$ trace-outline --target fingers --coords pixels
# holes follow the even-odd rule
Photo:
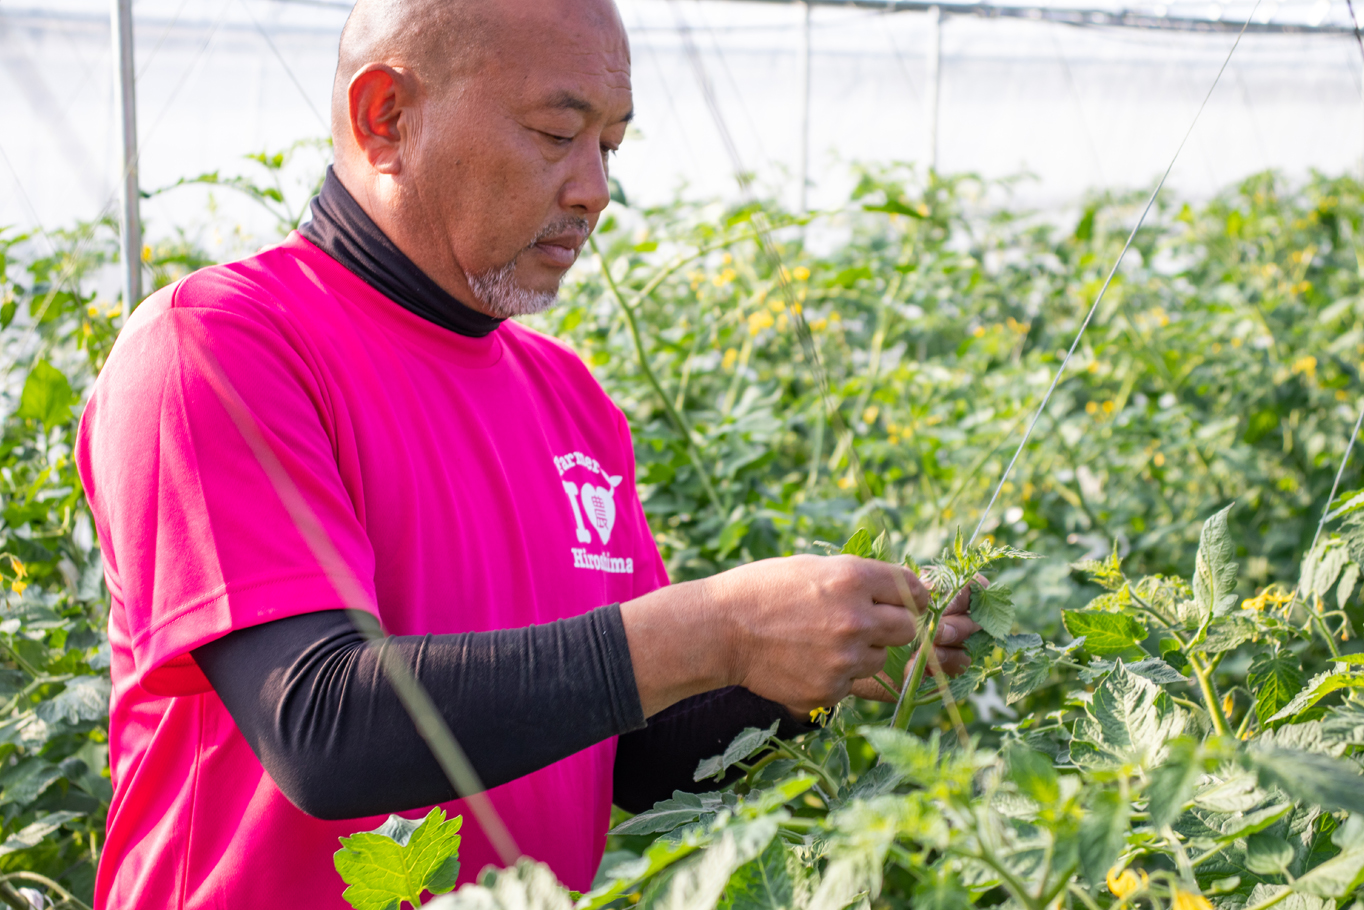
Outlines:
[[[969,612],[972,585],[967,585],[957,595],[946,609],[943,615],[950,615],[965,614]],[[989,586],[988,580],[982,575],[977,574],[974,582],[983,588]]]
[[[964,614],[950,615],[945,614],[941,620],[934,641],[940,646],[961,645],[968,637],[981,629],[980,625]]]
[[[877,603],[910,608],[920,612],[931,604],[931,595],[924,583],[910,569],[872,560],[863,560],[868,592]]]
[[[867,678],[855,680],[853,684],[851,694],[863,699],[892,703],[897,700],[896,687],[893,681],[883,673],[879,673],[875,678]],[[883,686],[878,679],[885,683]]]
[[[936,651],[937,661],[943,672],[950,677],[955,677],[968,668],[971,662],[971,658],[962,648],[938,647]],[[935,670],[930,662],[930,670]]]
[[[888,647],[905,645],[913,641],[917,633],[915,614],[899,606],[890,606],[883,603],[875,603],[870,606],[868,614],[870,625],[867,637],[870,644],[881,649]]]

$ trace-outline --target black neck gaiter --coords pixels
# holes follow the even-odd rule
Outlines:
[[[483,337],[495,330],[504,320],[471,309],[444,290],[394,245],[364,211],[335,175],[330,165],[320,194],[311,201],[311,220],[299,228],[300,234],[381,293],[411,312],[443,328],[464,336]]]

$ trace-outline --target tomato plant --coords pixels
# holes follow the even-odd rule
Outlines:
[[[1347,598],[1360,573],[1357,557],[1364,540],[1364,494],[1336,509],[1349,523],[1307,556],[1303,583],[1293,591],[1239,599],[1228,507],[1203,524],[1192,578],[1128,577],[1118,555],[1075,565],[1105,588],[1087,607],[1063,615],[1067,630],[1083,633],[1061,648],[1032,633],[1014,633],[1010,593],[978,584],[977,575],[1002,559],[1027,555],[987,542],[966,548],[959,537],[924,572],[935,586],[935,615],[961,587],[974,586],[972,613],[985,629],[968,642],[976,663],[955,680],[908,677],[919,734],[903,731],[902,715],[869,703],[838,705],[820,730],[787,742],[775,730],[746,729],[722,754],[699,764],[695,779],[723,785],[706,793],[682,793],[616,825],[617,841],[644,844],[610,853],[591,892],[576,895],[556,886],[548,870],[529,861],[428,904],[432,907],[576,907],[796,908],[1009,906],[1032,910],[1137,906],[1178,910],[1345,906],[1364,882],[1364,777],[1353,755],[1364,743],[1364,652],[1344,653],[1332,632],[1320,587]],[[984,678],[1002,677],[1008,702],[1029,707],[1015,723],[972,719],[964,704]],[[862,531],[844,550],[878,558],[886,553]]]
[[[1312,542],[1360,402],[1359,364],[1364,350],[1364,188],[1355,179],[1317,176],[1299,185],[1265,173],[1200,204],[1169,203],[1151,216],[984,530],[995,552],[1032,551],[1045,558],[993,561],[974,608],[994,636],[977,639],[974,667],[944,690],[903,651],[887,671],[912,683],[897,727],[891,706],[839,705],[820,733],[782,744],[755,730],[714,761],[724,787],[622,823],[596,894],[588,900],[804,904],[857,903],[1065,903],[1088,910],[1139,901],[1197,910],[1204,898],[1227,910],[1275,899],[1294,904],[1341,898],[1312,883],[1283,895],[1312,868],[1346,869],[1357,845],[1337,776],[1351,769],[1361,561],[1356,498],[1340,496],[1323,540]],[[1004,186],[961,176],[922,180],[907,166],[867,168],[843,209],[797,218],[768,203],[614,207],[556,309],[532,322],[576,347],[632,422],[642,501],[674,579],[701,577],[755,558],[818,550],[820,540],[848,541],[858,553],[914,562],[949,588],[981,550],[955,546],[958,527],[972,528],[1134,215],[1134,197],[1097,194],[1072,215],[1016,211]],[[117,249],[114,225],[98,222],[33,236],[0,233],[0,337],[6,368],[0,413],[0,902],[25,907],[28,887],[72,906],[88,900],[108,803],[106,606],[99,555],[70,453],[80,407],[127,313],[108,293]],[[168,226],[143,256],[155,286],[265,242],[215,218],[202,225]],[[189,192],[241,192],[267,206],[281,231],[296,223],[316,172],[294,181],[290,154],[254,156],[258,176],[204,175]],[[539,868],[525,866],[440,900],[574,904]],[[1293,762],[1322,772],[1312,796],[1275,777],[1275,749],[1292,749]],[[1237,822],[1284,798],[1295,807],[1254,830]],[[1208,550],[1204,519],[1236,505]],[[1201,546],[1224,574],[1199,582]],[[986,848],[1013,880],[989,877]],[[781,259],[762,254],[761,230]]]

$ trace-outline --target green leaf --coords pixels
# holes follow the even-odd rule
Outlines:
[[[1183,810],[1184,804],[1193,798],[1195,787],[1203,773],[1203,755],[1195,743],[1187,739],[1182,739],[1171,744],[1170,752],[1166,762],[1152,772],[1146,791],[1152,824],[1158,828],[1174,821]]]
[[[422,892],[443,893],[454,889],[459,868],[458,855],[462,817],[446,820],[444,811],[437,806],[420,823],[393,815],[378,829],[340,838],[341,848],[334,856],[335,867],[348,887],[342,896],[357,910],[398,910],[405,901],[415,908],[420,906]]]
[[[1043,639],[1036,633],[1021,633],[1006,636],[1002,642],[1006,655],[1012,655],[1019,651],[1030,651],[1040,649],[1044,647]]]
[[[1298,801],[1332,811],[1344,809],[1350,812],[1364,812],[1364,779],[1356,766],[1348,761],[1321,754],[1278,748],[1251,748],[1243,758],[1257,773],[1262,786],[1276,786]]]
[[[1282,875],[1287,869],[1294,856],[1293,848],[1286,840],[1272,833],[1262,832],[1247,837],[1246,858],[1246,865],[1251,871],[1261,875]]]
[[[702,760],[694,773],[694,780],[698,782],[712,777],[718,780],[737,762],[742,761],[764,746],[775,734],[781,722],[778,718],[766,730],[752,727],[746,728],[734,738],[721,755]]]
[[[1229,839],[1249,836],[1264,830],[1272,825],[1288,814],[1294,807],[1290,804],[1279,804],[1243,814],[1236,814],[1223,825],[1222,834]]]
[[[839,553],[847,555],[852,555],[864,558],[870,558],[872,554],[873,541],[869,532],[864,528],[860,528],[847,540]]]
[[[716,910],[786,910],[794,905],[797,894],[805,890],[808,873],[780,838],[775,838],[758,857],[739,867],[730,878]]]
[[[904,681],[905,669],[913,652],[912,647],[906,646],[891,646],[887,648],[887,654],[883,670],[894,682],[897,687],[903,687]]]
[[[1029,657],[1013,665],[1006,670],[1005,675],[1007,686],[1006,704],[1011,705],[1023,699],[1049,678],[1053,663],[1040,653]]]
[[[1252,620],[1243,616],[1223,616],[1213,618],[1205,630],[1202,640],[1196,643],[1196,648],[1210,655],[1232,650],[1243,643],[1252,639],[1259,633],[1259,628]]]
[[[1146,629],[1132,617],[1122,614],[1093,611],[1063,611],[1062,616],[1065,627],[1076,638],[1082,637],[1086,640],[1084,646],[1091,654],[1100,655],[1120,654],[1135,646],[1147,636]]]
[[[100,720],[108,715],[111,686],[109,678],[91,675],[77,677],[67,682],[63,691],[52,698],[39,704],[35,710],[39,718],[50,724],[60,722],[74,724],[84,721]]]
[[[1306,872],[1294,881],[1290,887],[1296,892],[1326,899],[1346,897],[1364,882],[1364,847],[1357,846],[1345,850]]]
[[[1007,756],[1010,779],[1019,787],[1019,791],[1044,807],[1055,803],[1061,796],[1058,776],[1050,757],[1021,745],[1010,749]]]
[[[8,803],[23,807],[34,801],[63,776],[60,769],[42,758],[32,757],[21,760],[18,764],[7,768],[0,775],[0,786],[4,787],[0,794],[0,803]]]
[[[1328,695],[1341,689],[1364,687],[1364,674],[1325,671],[1315,677],[1282,708],[1269,718],[1270,722],[1286,721],[1297,717]]]
[[[1275,653],[1259,657],[1250,667],[1247,674],[1247,683],[1256,697],[1255,711],[1262,727],[1267,725],[1270,719],[1288,704],[1303,687],[1303,677],[1299,658],[1287,648],[1282,648]]]
[[[1349,553],[1343,542],[1336,539],[1325,539],[1304,559],[1300,582],[1301,589],[1306,593],[1313,594],[1325,599],[1349,561]]]
[[[67,822],[84,817],[84,813],[69,811],[43,813],[34,821],[5,839],[0,845],[0,856],[28,849],[37,845]]]
[[[489,868],[481,876],[478,884],[465,886],[452,894],[448,894],[425,905],[428,910],[573,910],[574,905],[569,891],[560,884],[548,866],[523,857],[513,868],[502,870]]]
[[[1106,872],[1113,867],[1126,844],[1131,809],[1130,804],[1117,790],[1099,790],[1092,796],[1079,828],[1079,850],[1082,872],[1091,885],[1096,887],[1105,880]]]
[[[23,386],[19,407],[15,413],[20,418],[40,420],[46,428],[50,428],[66,423],[71,419],[70,406],[75,403],[76,398],[65,375],[45,361],[40,360],[34,364]]]
[[[1354,593],[1361,576],[1360,566],[1352,562],[1345,567],[1341,574],[1337,591],[1337,604],[1340,609],[1345,609]]]
[[[1011,589],[1008,585],[996,584],[988,587],[973,585],[970,600],[970,618],[981,626],[984,631],[997,640],[1005,638],[1011,631],[1015,621],[1015,611]]]
[[[1235,558],[1235,550],[1228,527],[1227,516],[1233,506],[1229,505],[1208,519],[1204,524],[1200,537],[1200,545],[1195,558],[1195,572],[1193,582],[1194,597],[1203,619],[1223,615],[1236,607],[1237,599],[1235,592],[1238,568]]]
[[[913,892],[909,905],[918,910],[970,910],[973,906],[972,896],[953,869],[932,868],[920,871],[921,877]]]
[[[696,821],[707,823],[715,818],[720,809],[738,807],[738,798],[732,793],[714,793],[696,794],[676,790],[672,798],[656,803],[653,808],[624,821],[610,832],[614,835],[638,835],[666,833],[686,824]]]
[[[1183,733],[1188,722],[1188,714],[1173,704],[1167,693],[1152,682],[1132,674],[1120,661],[1113,671],[1094,692],[1091,702],[1086,705],[1087,716],[1075,722],[1071,747],[1072,760],[1080,766],[1102,766],[1133,763],[1151,766],[1165,757],[1168,743]]]

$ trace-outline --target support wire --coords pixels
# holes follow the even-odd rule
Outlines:
[[[968,546],[976,541],[1013,470],[1030,439],[1055,390],[1124,259],[1159,196],[1219,82],[1259,7],[1261,0],[1256,0],[1255,4],[1232,45],[1168,165],[1146,203],[1080,327],[1062,362],[1058,367],[1044,398],[1031,420],[1019,445],[999,481],[968,542]]]

